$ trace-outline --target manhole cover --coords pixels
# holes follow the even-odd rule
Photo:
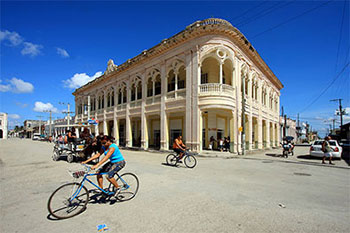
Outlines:
[[[273,163],[273,161],[262,161],[262,163]]]
[[[311,176],[311,174],[305,173],[294,173],[294,175],[303,176]]]

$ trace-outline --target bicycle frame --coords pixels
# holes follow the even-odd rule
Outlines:
[[[80,182],[79,187],[72,196],[69,201],[72,201],[77,197],[81,190],[84,185],[85,181],[87,181],[95,187],[99,189],[102,192],[108,195],[113,195],[114,193],[115,192],[110,192],[103,189],[102,189],[92,181],[88,178],[89,176],[104,175],[109,174],[107,173],[90,173],[92,174],[87,173],[86,175],[85,173],[83,180]],[[125,186],[126,184],[126,188],[129,188],[129,186],[121,177],[117,172],[116,174],[121,181],[122,181]]]

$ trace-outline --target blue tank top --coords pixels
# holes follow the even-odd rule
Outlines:
[[[124,160],[124,158],[121,153],[117,145],[113,143],[113,145],[112,143],[108,149],[107,151],[106,149],[104,153],[106,156],[109,150],[109,148],[115,148],[114,152],[110,157],[110,159],[109,157],[111,163],[116,163]]]

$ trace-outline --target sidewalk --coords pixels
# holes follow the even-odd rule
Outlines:
[[[335,165],[331,165],[327,163],[322,165],[322,158],[310,157],[309,154],[309,147],[295,147],[294,156],[288,156],[288,158],[284,158],[282,155],[282,149],[258,150],[254,151],[250,151],[245,155],[240,155],[232,153],[216,151],[204,150],[196,156],[204,158],[211,158],[234,159],[244,159],[259,160],[263,160],[273,162],[278,162],[299,164],[329,167],[348,169],[350,169],[350,165],[344,160],[335,159],[334,161]]]

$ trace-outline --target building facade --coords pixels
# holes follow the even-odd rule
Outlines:
[[[92,130],[94,134],[104,133],[115,137],[117,144],[128,147],[154,148],[166,150],[172,147],[172,142],[177,135],[182,135],[186,145],[192,150],[198,152],[208,147],[210,138],[217,138],[230,137],[231,152],[240,153],[243,148],[249,150],[270,148],[279,144],[279,101],[280,91],[283,86],[245,37],[227,21],[220,19],[208,19],[193,23],[184,30],[168,39],[164,39],[159,44],[118,66],[109,59],[107,69],[103,75],[78,89],[73,94],[75,98],[75,123],[87,122],[91,117],[99,122]]]
[[[8,114],[6,113],[0,113],[0,139],[7,139],[8,137]]]
[[[298,135],[297,124],[295,120],[288,118],[285,119],[284,117],[280,116],[280,139],[281,141],[284,136],[290,136],[294,137],[294,141],[296,142],[298,138]],[[285,133],[284,131],[285,129]]]
[[[36,133],[42,133],[41,129],[42,129],[45,122],[44,121],[36,120],[25,120],[23,126],[24,124],[24,136],[27,138],[32,138],[33,134]]]

